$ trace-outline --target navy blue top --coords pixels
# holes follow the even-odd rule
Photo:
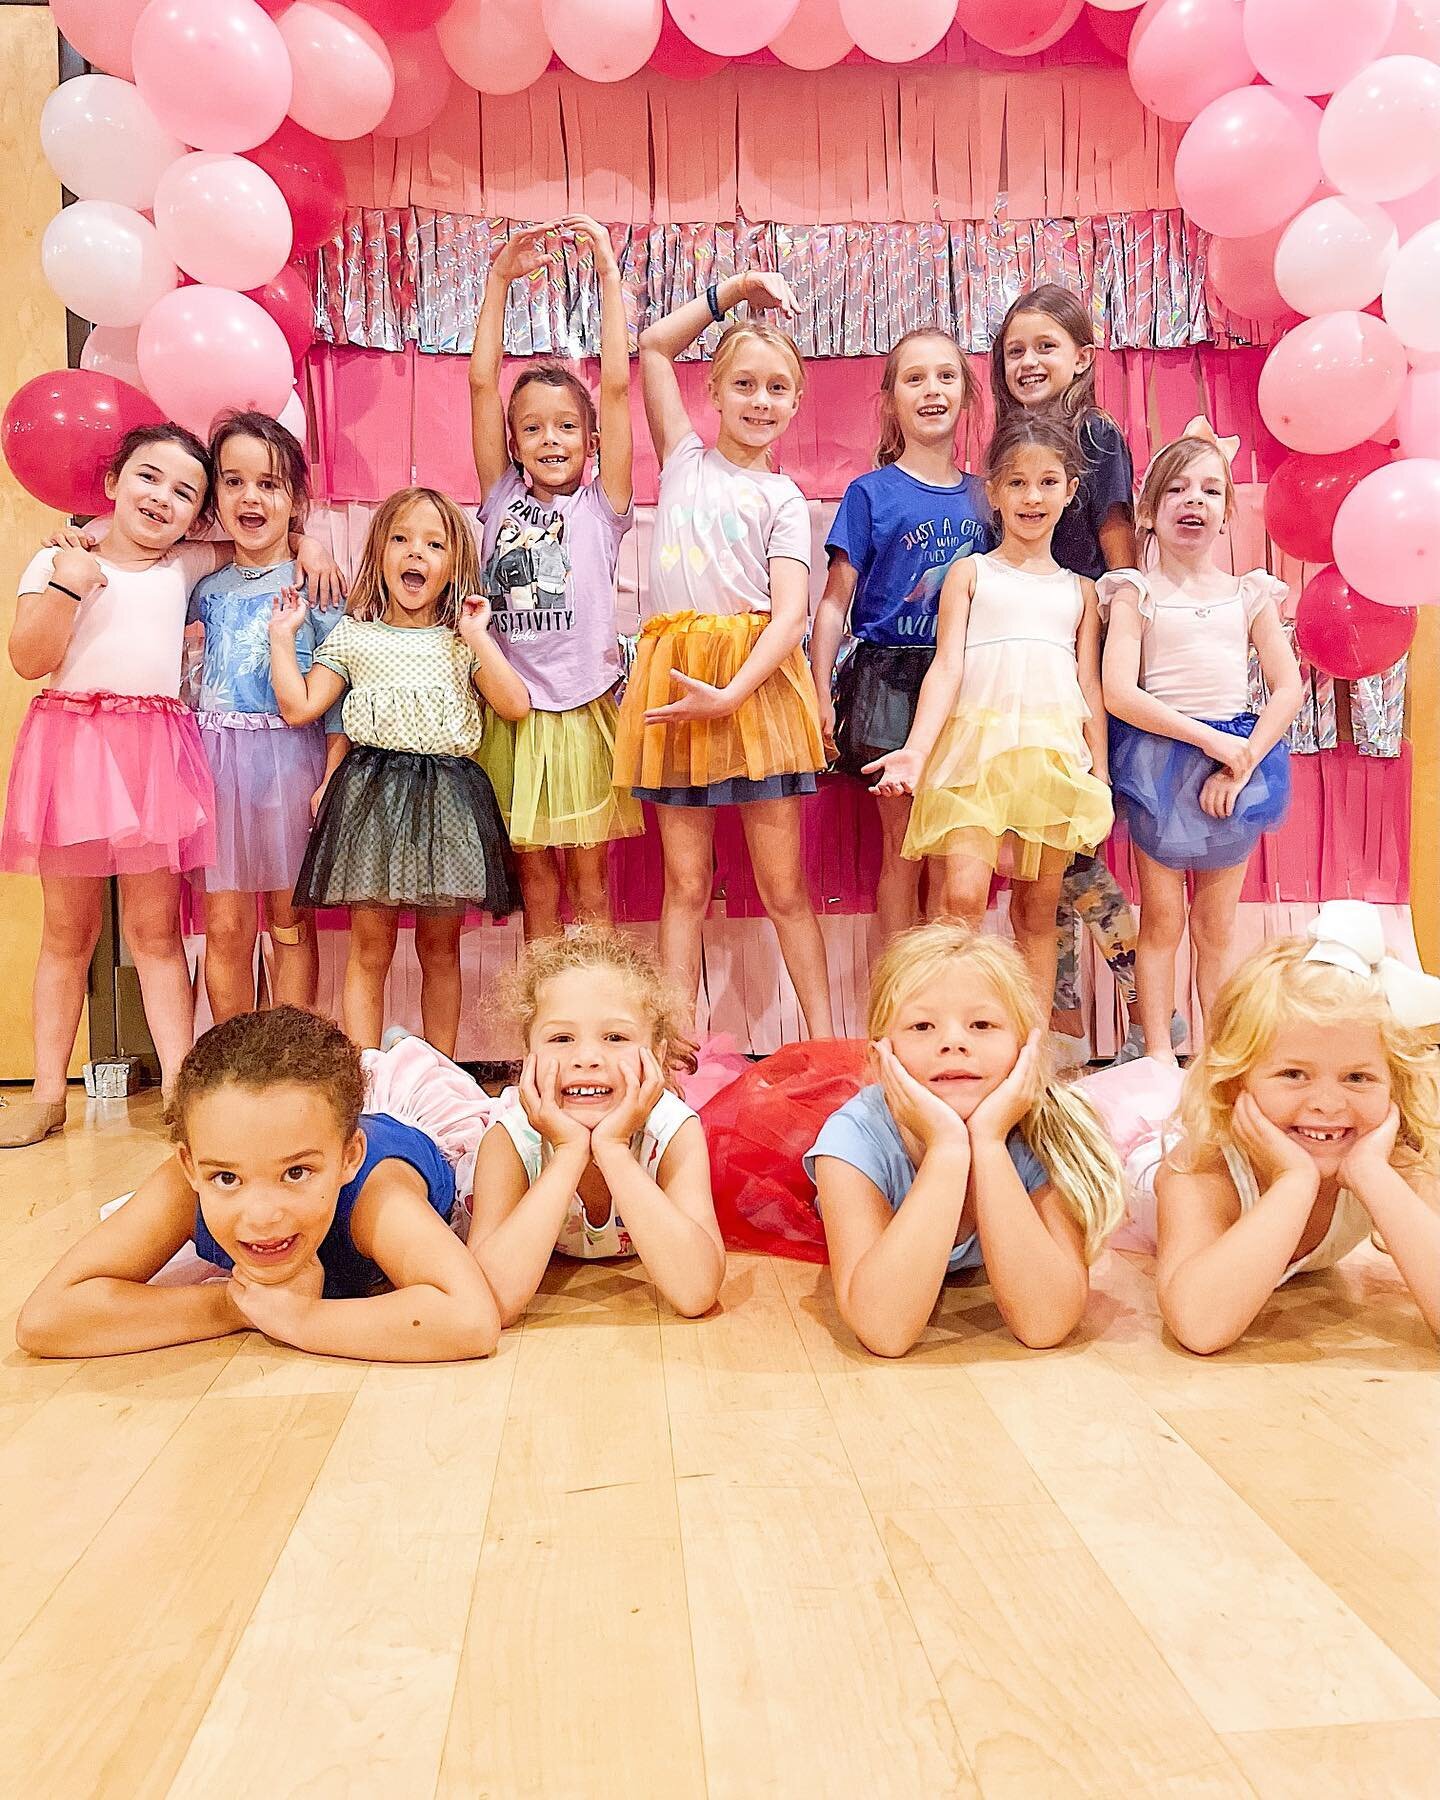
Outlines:
[[[425,1182],[427,1200],[443,1218],[448,1218],[456,1196],[453,1172],[435,1141],[418,1128],[381,1113],[362,1114],[359,1123],[367,1141],[364,1159],[355,1176],[340,1189],[333,1222],[318,1252],[325,1277],[323,1294],[326,1299],[364,1297],[384,1279],[383,1271],[355,1247],[350,1230],[352,1211],[368,1177],[383,1162],[396,1159],[414,1169]],[[205,1261],[227,1270],[234,1269],[234,1261],[213,1238],[197,1205],[193,1240],[196,1253]]]
[[[966,472],[955,486],[933,487],[893,464],[863,474],[848,485],[827,538],[827,550],[843,552],[859,577],[851,606],[850,631],[855,638],[880,646],[935,647],[939,595],[947,570],[957,558],[991,549],[998,542],[983,482]]]
[[[1133,515],[1134,466],[1126,441],[1115,422],[1100,411],[1090,411],[1083,420],[1076,435],[1086,466],[1075,497],[1069,502],[1052,536],[1052,554],[1060,566],[1093,581],[1105,573],[1107,566],[1099,539],[1099,528],[1114,505],[1122,505]]]

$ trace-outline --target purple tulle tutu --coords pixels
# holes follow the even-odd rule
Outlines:
[[[18,735],[11,767],[0,851],[0,867],[13,872],[89,878],[168,871],[179,874],[204,866],[214,857],[213,784],[193,714],[175,698],[45,689],[33,697]]]
[[[272,715],[209,712],[198,715],[201,739],[214,778],[216,802],[216,856],[198,879],[208,892],[266,893],[293,890],[311,831],[310,798],[324,777],[325,737],[320,725],[291,728]]]
[[[1137,847],[1153,860],[1173,869],[1211,871],[1234,867],[1248,859],[1262,833],[1276,829],[1288,814],[1291,794],[1288,747],[1283,741],[1272,748],[1252,772],[1228,818],[1211,817],[1199,806],[1200,789],[1219,766],[1200,749],[1177,739],[1152,734],[1113,717],[1109,721],[1110,778],[1117,809]],[[1202,721],[1218,731],[1248,739],[1256,726],[1256,715],[1245,712],[1230,719]]]

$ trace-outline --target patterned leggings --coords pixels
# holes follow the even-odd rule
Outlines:
[[[1079,953],[1077,915],[1094,937],[1129,1009],[1136,1007],[1135,962],[1138,932],[1134,911],[1102,858],[1096,854],[1075,857],[1066,873],[1062,889],[1062,902],[1057,922],[1058,963],[1054,1005],[1059,1012],[1080,1010]]]

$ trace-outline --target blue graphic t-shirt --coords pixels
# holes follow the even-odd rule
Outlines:
[[[202,712],[279,715],[270,675],[269,627],[273,598],[284,586],[296,586],[296,563],[288,561],[261,570],[228,565],[197,583],[190,597],[187,622],[200,622],[206,631],[198,710]],[[301,672],[309,672],[316,648],[345,614],[342,608],[311,610],[297,636],[296,651]]]
[[[848,485],[827,538],[827,550],[842,552],[859,576],[851,610],[851,635],[874,645],[931,647],[935,645],[939,595],[948,567],[957,558],[990,550],[996,542],[990,507],[980,480],[967,472],[953,488],[928,485],[893,464],[862,475]]]

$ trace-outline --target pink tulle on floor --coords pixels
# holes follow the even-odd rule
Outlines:
[[[177,874],[209,865],[216,855],[213,783],[193,713],[172,698],[46,689],[33,698],[18,735],[10,775],[0,853],[0,865],[9,871],[57,877],[101,877],[168,870]]]
[[[474,1169],[480,1141],[499,1108],[500,1101],[486,1093],[474,1079],[421,1036],[404,1036],[387,1049],[361,1052],[367,1083],[365,1110],[384,1113],[412,1125],[432,1137],[455,1172],[457,1198],[467,1200],[473,1189]]]

